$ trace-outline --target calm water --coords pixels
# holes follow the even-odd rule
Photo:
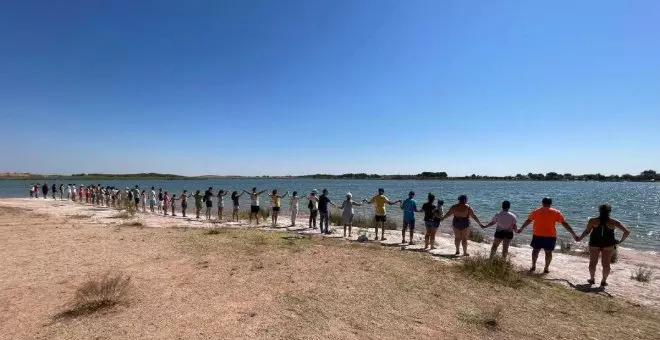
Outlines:
[[[532,209],[538,206],[542,197],[549,196],[553,198],[555,207],[563,211],[568,221],[579,233],[583,230],[588,217],[597,215],[597,206],[603,202],[609,202],[613,207],[613,215],[631,228],[632,234],[626,246],[644,250],[652,250],[656,251],[660,249],[660,183],[611,183],[589,182],[514,182],[492,181],[411,181],[281,179],[223,179],[194,181],[188,180],[158,181],[83,181],[75,185],[99,184],[120,187],[139,185],[141,189],[154,186],[178,195],[185,189],[189,191],[203,190],[211,186],[215,189],[236,190],[249,189],[254,186],[263,189],[277,189],[282,193],[296,190],[300,195],[309,193],[313,189],[328,189],[332,200],[339,205],[347,192],[351,192],[356,200],[373,197],[378,187],[385,188],[387,196],[393,200],[406,198],[408,191],[413,190],[417,193],[418,202],[423,202],[428,192],[432,192],[439,198],[445,200],[445,211],[461,193],[468,195],[470,203],[482,221],[489,220],[499,209],[502,200],[508,199],[512,204],[512,211],[519,216],[519,220],[523,220]],[[0,185],[0,197],[28,197],[30,182],[17,180],[1,180]],[[388,209],[388,216],[400,221],[401,211],[395,205]],[[371,207],[357,208],[357,214],[372,215]],[[245,194],[241,199],[242,208],[248,207],[249,200]],[[264,196],[261,200],[263,206],[267,206],[268,198]],[[288,198],[283,200],[283,209],[288,208]],[[304,210],[307,202],[302,202],[300,209]]]

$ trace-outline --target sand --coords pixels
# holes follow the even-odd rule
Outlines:
[[[651,267],[656,276],[660,276],[660,254],[637,251],[620,246],[619,253],[619,261],[612,265],[612,271],[608,280],[609,285],[603,292],[596,288],[591,290],[595,293],[627,300],[634,303],[660,309],[660,283],[656,278],[647,283],[638,282],[630,278],[632,272],[640,265]],[[102,225],[118,225],[121,221],[114,217],[120,212],[116,209],[89,205],[64,200],[19,198],[0,199],[0,206],[29,209],[39,214],[49,215],[73,222],[82,218],[90,223]],[[588,258],[584,256],[564,254],[556,251],[550,268],[552,272],[546,275],[536,274],[547,280],[578,289],[588,289],[586,282],[588,275]],[[219,223],[195,218],[193,208],[189,209],[188,218],[182,218],[179,210],[176,217],[140,212],[136,214],[134,220],[140,221],[145,227],[160,228],[214,228],[219,227],[248,228],[247,221]],[[451,262],[461,261],[461,257],[455,258],[453,255],[455,250],[452,235],[438,233],[436,238],[437,248],[427,254],[440,261]],[[385,246],[399,247],[403,250],[416,251],[423,251],[423,233],[414,233],[416,245],[410,246],[400,244],[401,231],[386,231],[386,241],[379,241]],[[290,227],[290,215],[280,216],[277,228],[270,228],[270,219],[266,222],[261,222],[260,228],[296,231],[305,234],[315,234],[319,231],[305,228],[307,222],[304,216],[298,218],[297,227]],[[529,268],[531,261],[531,248],[526,245],[510,248],[510,254],[513,262],[524,268]],[[471,254],[490,252],[490,244],[470,242],[468,250]],[[333,233],[325,237],[342,238],[342,227],[331,226]],[[540,272],[544,264],[543,253],[540,254],[536,272]],[[351,240],[356,240],[360,229],[354,228]],[[366,233],[370,240],[374,239],[373,229],[369,229]],[[597,271],[596,280],[600,281],[600,265]],[[484,231],[489,234],[495,231],[491,229]],[[250,227],[254,229],[254,222]]]

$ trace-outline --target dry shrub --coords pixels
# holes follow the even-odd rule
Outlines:
[[[129,212],[125,211],[124,211],[117,213],[110,217],[110,218],[121,219],[128,219],[132,217],[132,216]]]
[[[115,306],[125,298],[130,286],[130,276],[127,276],[120,272],[115,273],[107,272],[96,278],[92,279],[85,282],[77,289],[72,303],[72,307],[56,315],[56,318],[76,317],[89,314]]]
[[[468,238],[470,241],[480,243],[488,243],[488,241],[485,235],[482,231],[477,229],[471,228]]]
[[[217,235],[222,233],[220,228],[211,228],[205,232],[205,234],[210,235]]]
[[[491,311],[490,309],[482,311],[476,314],[463,313],[459,314],[460,318],[467,322],[472,323],[485,328],[491,331],[495,331],[499,329],[500,325],[501,314],[503,307],[498,304]]]
[[[636,280],[636,281],[646,283],[651,281],[653,275],[653,271],[652,268],[645,266],[640,265],[632,272],[631,277],[631,279]]]
[[[123,223],[119,226],[130,227],[144,227],[145,225],[142,221],[136,220],[135,221],[131,221]]]
[[[507,285],[507,286],[518,287],[524,283],[523,278],[509,258],[505,259],[498,255],[494,256],[492,259],[482,253],[464,258],[462,268],[463,271],[471,276],[481,280]]]

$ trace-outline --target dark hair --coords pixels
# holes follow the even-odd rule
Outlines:
[[[328,190],[327,189],[323,189],[322,192],[323,194],[327,194],[328,192]]]
[[[602,224],[608,223],[606,222],[609,221],[611,212],[612,209],[610,205],[606,203],[599,205],[599,219],[601,223]]]
[[[237,191],[233,191],[231,195],[232,198],[235,198],[237,196],[238,192]]]
[[[258,188],[254,187],[253,186],[252,191],[256,191],[257,189]]]
[[[297,191],[293,191],[292,195],[295,196],[297,195]]]
[[[277,189],[273,189],[272,191],[272,195],[276,195],[277,193]]]
[[[502,209],[505,210],[509,210],[511,205],[509,201],[507,200],[506,200],[502,202]]]
[[[548,205],[548,206],[552,205],[552,199],[548,197],[546,197],[542,199],[542,204],[544,205]]]
[[[386,191],[382,188],[379,188],[378,191],[379,193],[383,193]]]
[[[465,195],[460,195],[458,198],[459,203],[463,203],[463,204],[467,202],[468,200],[467,196]]]
[[[219,190],[218,194],[221,195],[219,194],[223,194],[226,192],[223,190]]]
[[[208,190],[212,190],[213,188],[214,187],[209,187]]]
[[[438,205],[437,203],[438,207],[440,207],[444,205],[444,201],[442,200],[438,200]]]
[[[428,197],[428,201],[431,202],[433,202],[435,199],[435,197],[433,193],[429,193],[427,197]]]
[[[408,195],[411,196],[415,196],[415,192],[411,191],[410,191]]]
[[[155,190],[155,187],[153,186],[152,185],[151,190]]]

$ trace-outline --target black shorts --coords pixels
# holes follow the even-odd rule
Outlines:
[[[555,237],[533,236],[530,246],[534,249],[554,250],[556,245],[556,237]]]
[[[386,222],[386,215],[375,215],[375,221],[378,222]]]
[[[252,205],[251,208],[251,213],[258,213],[260,211],[260,207],[258,206]]]
[[[494,237],[498,239],[509,239],[509,240],[513,239],[514,235],[513,231],[509,230],[500,230],[495,232]]]
[[[438,221],[434,221],[432,220],[430,221],[425,221],[425,227],[428,228],[437,229],[439,227],[440,223]]]
[[[272,210],[278,212],[280,211],[280,207],[272,207]]]
[[[415,226],[415,221],[414,219],[407,221],[406,222],[405,218],[402,225],[404,230],[409,227],[411,229],[409,230],[414,230]]]
[[[138,205],[140,201],[140,199],[138,198],[134,198],[134,201],[136,205]]]
[[[206,203],[206,207],[210,208],[211,206],[212,208],[212,201],[210,200],[208,200],[204,203]]]

